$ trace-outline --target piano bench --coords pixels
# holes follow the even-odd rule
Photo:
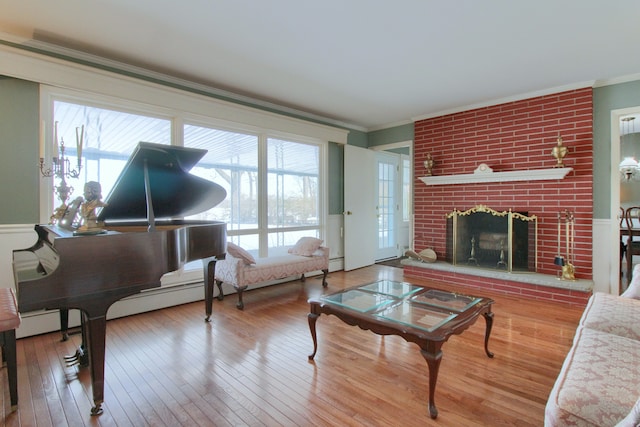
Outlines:
[[[18,310],[15,292],[13,288],[0,288],[0,345],[2,349],[2,363],[7,366],[7,371],[9,388],[11,405],[11,411],[16,411],[18,403],[17,379],[16,329],[20,326],[21,318]]]

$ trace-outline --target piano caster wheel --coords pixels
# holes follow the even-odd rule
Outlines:
[[[68,340],[69,336],[69,334],[65,332],[66,333],[62,333],[62,336],[61,341],[64,342]]]
[[[103,412],[103,408],[102,410],[101,402],[100,404],[96,404],[96,406],[91,409],[91,416],[97,416],[102,414]]]
[[[205,318],[205,322],[209,322],[211,321],[210,318],[212,316],[206,316]]]

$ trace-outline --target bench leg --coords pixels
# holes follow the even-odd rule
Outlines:
[[[16,411],[18,403],[17,378],[17,366],[16,343],[16,339],[15,328],[2,332],[3,338],[3,360],[6,361],[9,388],[11,405],[11,411]]]
[[[216,284],[219,290],[217,297],[218,300],[221,301],[224,299],[224,295],[222,289],[222,287],[223,281],[219,280],[216,280]]]
[[[306,280],[305,274],[303,273],[302,272],[300,280],[304,283]]]
[[[246,288],[248,288],[246,286],[237,288],[238,300],[236,306],[238,309],[243,310],[244,308],[243,297],[243,293]]]
[[[323,287],[327,287],[327,285],[328,285],[326,280],[328,273],[328,269],[323,269],[323,274],[322,285]]]

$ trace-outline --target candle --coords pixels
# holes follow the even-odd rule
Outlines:
[[[40,159],[44,159],[45,146],[45,121],[43,120],[42,119],[40,127],[39,148],[39,157]]]
[[[53,158],[56,159],[58,158],[58,121],[55,121],[54,126],[54,135],[53,146],[54,144],[53,151]]]
[[[84,126],[83,124],[81,128],[76,127],[76,133],[77,151],[78,165],[82,164],[81,163],[82,151],[83,146],[84,130]],[[80,129],[80,132],[77,131]]]

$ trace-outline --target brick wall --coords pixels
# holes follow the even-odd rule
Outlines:
[[[511,209],[538,216],[538,272],[555,276],[559,268],[552,263],[557,251],[557,215],[560,210],[569,209],[574,211],[576,220],[575,256],[576,278],[592,279],[592,212],[593,194],[592,88],[584,88],[427,119],[415,122],[414,141],[414,176],[415,247],[418,251],[431,246],[443,260],[446,246],[445,214],[455,209],[465,210],[481,203],[499,211]],[[481,162],[493,168],[494,172],[550,168],[557,164],[551,153],[559,134],[569,150],[564,162],[565,166],[575,169],[562,180],[553,180],[428,186],[418,179],[424,172],[423,162],[429,152],[435,160],[433,175],[471,174]],[[542,299],[572,299],[571,293],[551,288],[543,289],[507,281],[485,283],[481,285],[516,293],[532,292]],[[425,277],[467,285],[479,282],[476,277],[405,266],[405,275]],[[583,295],[577,295],[577,299],[584,300]]]

